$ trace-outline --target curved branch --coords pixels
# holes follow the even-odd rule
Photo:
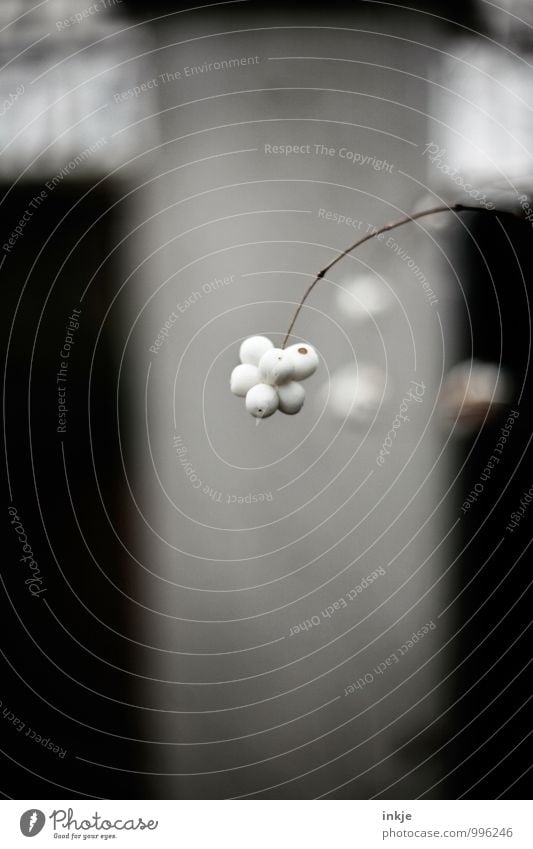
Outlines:
[[[468,206],[460,203],[450,205],[442,205],[404,216],[368,233],[353,244],[341,252],[326,266],[318,273],[307,289],[298,305],[283,341],[281,348],[285,347],[298,317],[308,297],[318,282],[342,259],[364,243],[378,236],[383,233],[397,228],[409,222],[431,215],[444,212],[474,212],[487,213],[493,215],[510,215],[514,217],[522,218],[521,213],[503,210],[489,209],[482,207]]]

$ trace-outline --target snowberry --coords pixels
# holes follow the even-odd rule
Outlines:
[[[279,399],[279,410],[286,414],[294,414],[300,411],[303,405],[305,397],[305,391],[301,384],[296,381],[290,381],[284,385],[277,387]]]
[[[230,389],[232,393],[240,397],[245,397],[248,391],[259,382],[258,367],[250,364],[240,364],[233,369],[230,380]]]
[[[261,358],[265,352],[273,348],[273,343],[267,338],[263,336],[252,336],[243,341],[240,348],[240,359],[241,363],[257,366]]]
[[[337,290],[337,301],[340,311],[349,318],[359,322],[367,320],[372,317],[383,313],[390,309],[394,302],[393,297],[384,285],[373,276],[367,275],[356,278]]]
[[[294,367],[293,374],[293,378],[297,380],[302,380],[312,375],[316,370],[319,362],[317,353],[312,346],[303,343],[299,343],[286,348],[286,353],[292,361]]]
[[[388,403],[390,396],[390,380],[385,372],[379,366],[363,363],[356,365],[352,363],[336,371],[332,374],[329,386],[323,386],[322,395],[325,402],[328,398],[328,407],[331,414],[337,418],[358,426],[367,427],[372,423],[378,414],[381,406]]]
[[[257,418],[263,418],[271,415],[277,410],[279,402],[278,393],[274,387],[263,383],[258,383],[249,390],[247,394],[245,403],[247,411]]]
[[[476,360],[466,360],[456,365],[450,370],[443,383],[439,400],[439,411],[445,425],[454,428],[453,433],[454,437],[471,435],[501,411],[502,405],[508,404],[511,400],[513,388],[510,376],[499,364]]]
[[[241,364],[233,369],[230,381],[231,393],[245,398],[246,409],[257,418],[264,418],[271,415],[278,409],[287,414],[295,414],[302,408],[305,397],[305,391],[298,381],[313,374],[318,364],[318,356],[312,347],[303,343],[294,345],[287,349],[275,348],[270,340],[261,336],[254,336],[247,339],[241,344],[240,351]]]
[[[294,369],[293,359],[285,350],[278,348],[272,348],[264,353],[259,362],[259,378],[263,383],[273,385],[279,385],[285,383],[293,377]]]

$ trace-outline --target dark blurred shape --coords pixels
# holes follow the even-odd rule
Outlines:
[[[133,750],[129,739],[141,737],[136,702],[133,649],[134,628],[125,615],[125,595],[135,593],[128,561],[113,529],[125,533],[124,497],[116,428],[116,373],[119,354],[114,345],[114,318],[104,316],[118,284],[117,265],[110,252],[114,227],[113,190],[75,181],[50,193],[6,261],[10,273],[3,293],[4,339],[11,333],[7,366],[5,429],[12,502],[22,522],[40,570],[44,592],[34,598],[28,588],[20,543],[8,522],[4,612],[3,619],[8,650],[2,673],[3,703],[27,725],[20,734],[4,732],[10,795],[16,798],[143,796],[142,782],[124,773],[118,786],[113,772],[99,774],[96,784],[81,757],[130,765]],[[9,232],[42,188],[42,183],[26,183],[12,191],[3,206],[2,233]],[[75,308],[80,311],[67,366],[65,432],[59,432],[57,381],[67,326]],[[29,727],[67,752],[62,758],[27,737]],[[90,284],[86,297],[80,303],[80,293]]]
[[[327,3],[313,0],[305,4],[305,10],[312,14],[322,13],[326,16],[336,12],[348,12],[367,13],[374,16],[383,12],[389,13],[396,5],[401,12],[425,13],[440,17],[442,24],[453,23],[474,27],[481,22],[476,3],[471,0],[420,0],[404,3],[399,0],[392,0],[382,3],[378,0],[333,0]],[[287,12],[287,4],[279,0],[268,2],[264,0],[222,3],[214,5],[206,0],[188,3],[170,0],[156,0],[152,3],[145,0],[124,0],[124,5],[131,13],[144,20],[148,20],[157,15],[188,11],[205,7],[220,13],[226,13],[233,16],[249,13],[266,13],[280,11]]]
[[[530,365],[531,341],[530,283],[533,273],[533,242],[530,222],[472,214],[467,219],[470,235],[455,224],[452,229],[453,251],[466,268],[467,290],[462,310],[463,356],[499,364],[510,375],[515,391],[501,414],[488,417],[481,430],[477,427],[459,450],[463,505],[457,508],[461,518],[455,569],[458,600],[448,615],[455,616],[457,635],[455,641],[458,666],[455,678],[457,705],[452,714],[454,739],[449,748],[450,770],[448,796],[491,799],[503,794],[506,798],[529,798],[530,786],[527,770],[531,763],[531,640],[533,595],[531,587],[531,517],[526,514],[517,528],[509,527],[510,520],[533,483],[533,451],[531,445],[531,411],[533,407],[533,384]]]

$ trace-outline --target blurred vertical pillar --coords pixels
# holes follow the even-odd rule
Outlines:
[[[129,411],[129,399],[122,396],[117,404],[120,318],[111,305],[122,284],[123,267],[117,246],[126,195],[143,171],[141,155],[150,144],[152,130],[145,127],[132,138],[118,132],[124,124],[141,118],[145,106],[134,100],[117,113],[114,97],[148,73],[146,62],[136,57],[150,47],[115,3],[93,6],[90,15],[86,3],[51,0],[30,10],[26,3],[4,3],[1,10],[0,145],[2,319],[6,332],[5,435],[11,509],[17,511],[39,568],[41,593],[33,598],[17,538],[8,522],[10,553],[4,588],[6,638],[3,661],[3,704],[25,724],[25,732],[6,735],[6,793],[21,798],[146,796],[142,778],[133,770],[132,742],[140,738],[136,620],[127,601],[137,594],[127,553],[129,518],[125,513],[126,485],[121,471],[116,410]],[[95,771],[91,761],[111,767]]]
[[[421,228],[396,234],[402,253],[425,270],[439,298],[438,317],[408,264],[380,242],[346,264],[334,281],[317,289],[298,331],[318,345],[328,370],[379,357],[392,385],[391,400],[366,440],[348,424],[338,436],[327,411],[319,420],[320,381],[327,382],[326,367],[311,381],[304,414],[290,420],[278,416],[257,428],[226,388],[241,337],[254,333],[281,334],[311,270],[353,239],[353,229],[326,222],[318,211],[335,210],[371,226],[410,210],[420,196],[425,164],[420,151],[427,134],[427,98],[440,31],[414,12],[376,16],[374,3],[347,9],[266,10],[242,3],[236,27],[232,7],[200,12],[159,23],[159,75],[182,73],[159,87],[162,129],[160,174],[135,199],[134,222],[143,223],[135,249],[142,261],[128,315],[139,318],[129,366],[138,398],[139,445],[144,455],[138,469],[139,543],[146,569],[147,626],[157,650],[145,656],[153,678],[145,692],[155,710],[146,722],[157,745],[150,752],[153,793],[174,798],[218,798],[254,794],[261,798],[309,798],[331,792],[336,798],[411,797],[431,788],[444,769],[438,752],[444,730],[439,718],[446,701],[442,678],[445,627],[432,631],[404,665],[352,699],[343,697],[345,685],[374,668],[441,609],[445,586],[447,509],[440,501],[444,474],[439,464],[439,438],[429,425],[443,358],[439,322],[449,319],[446,287],[433,269],[435,254],[431,233]],[[398,313],[369,332],[352,326],[336,311],[333,285],[366,266],[372,264],[398,297]],[[403,433],[386,469],[376,474],[376,456],[415,374],[429,387],[420,416]],[[290,627],[316,614],[382,564],[388,571],[349,611],[289,640]],[[388,169],[357,166],[326,151],[349,150],[389,164]],[[310,154],[295,158],[266,155],[265,145],[308,145]],[[260,62],[216,72],[215,62],[258,55]],[[240,498],[272,489],[271,501],[250,507]],[[232,282],[204,297],[204,285],[233,276]],[[185,75],[192,65],[205,70]],[[315,156],[314,143],[327,152]]]
[[[464,364],[463,398],[457,397],[457,437],[454,470],[459,474],[455,510],[459,521],[454,560],[455,589],[445,614],[455,627],[454,709],[450,714],[447,796],[473,798],[521,798],[527,795],[531,757],[530,733],[531,659],[530,521],[527,514],[516,528],[509,525],[532,485],[531,440],[531,277],[533,269],[532,223],[471,213],[450,225],[446,245],[458,276],[449,284],[456,292],[456,361]],[[531,205],[533,156],[531,4],[510,1],[503,7],[479,3],[479,34],[468,33],[448,44],[438,77],[439,87],[432,102],[435,120],[427,148],[427,172],[448,200],[485,207],[487,203],[526,215]],[[482,416],[469,425],[467,420],[476,396],[474,371],[480,363],[499,368],[497,394],[507,385],[510,393],[505,405],[487,403]]]

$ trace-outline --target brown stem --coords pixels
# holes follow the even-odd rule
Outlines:
[[[485,213],[496,215],[510,215],[521,218],[520,213],[465,205],[457,203],[452,205],[442,205],[426,210],[407,215],[371,231],[340,253],[326,266],[318,273],[305,292],[297,307],[282,344],[280,348],[285,348],[296,321],[308,297],[318,282],[344,257],[369,240],[383,233],[397,228],[409,222],[434,214],[444,212],[462,212],[469,211]]]

